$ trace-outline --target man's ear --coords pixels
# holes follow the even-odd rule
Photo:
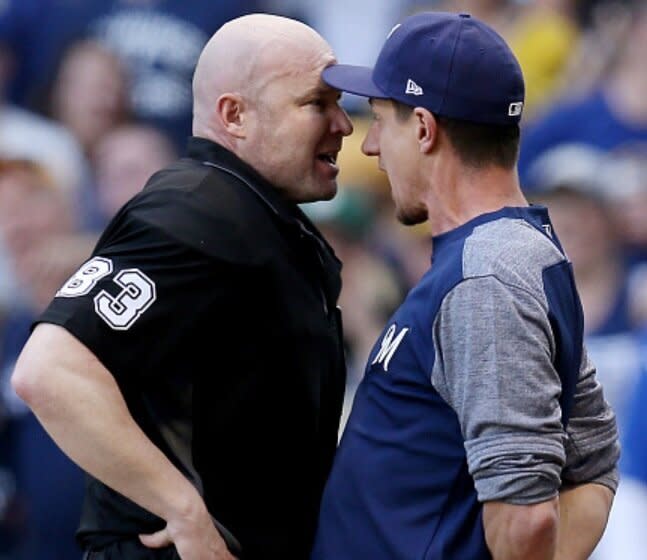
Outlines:
[[[245,103],[242,97],[233,93],[225,93],[220,96],[216,102],[214,117],[228,133],[237,138],[245,138],[246,134],[245,123],[246,125]]]
[[[416,107],[414,110],[414,116],[416,123],[416,130],[420,153],[428,153],[432,151],[437,142],[438,134],[438,124],[433,114],[427,109],[420,107]]]

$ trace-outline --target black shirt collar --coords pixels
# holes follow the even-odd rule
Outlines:
[[[260,196],[273,211],[281,217],[290,221],[301,217],[301,213],[296,204],[286,199],[277,188],[258,173],[255,169],[226,148],[219,144],[207,139],[193,136],[188,139],[187,155],[191,158],[199,161],[204,164],[211,164],[225,169],[238,178]]]
[[[334,255],[334,251],[307,217],[295,203],[285,198],[275,186],[263,177],[251,166],[241,159],[235,154],[220,144],[204,138],[193,136],[188,139],[187,156],[205,165],[210,165],[228,172],[236,177],[260,197],[269,208],[279,217],[285,221],[296,225],[312,235]]]

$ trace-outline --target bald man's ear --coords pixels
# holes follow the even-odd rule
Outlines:
[[[416,132],[420,153],[430,153],[436,144],[438,136],[438,124],[433,114],[425,108],[419,107],[414,109],[414,114],[416,125]]]
[[[245,102],[241,96],[230,93],[220,95],[216,102],[215,113],[215,118],[220,126],[230,134],[237,138],[245,138],[246,134],[245,126],[246,122],[245,107]]]

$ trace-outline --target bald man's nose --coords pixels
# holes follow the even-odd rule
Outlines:
[[[344,136],[350,135],[353,131],[353,126],[351,121],[349,117],[343,108],[338,105],[336,105],[334,109],[334,114],[332,120],[332,131],[335,133],[340,133]]]

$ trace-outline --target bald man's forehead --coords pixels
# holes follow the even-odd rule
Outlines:
[[[318,48],[299,48],[295,45],[286,44],[265,54],[263,70],[276,77],[287,76],[304,76],[309,74],[318,76],[324,68],[332,64],[336,61],[335,57],[331,49],[328,45],[323,45]]]

